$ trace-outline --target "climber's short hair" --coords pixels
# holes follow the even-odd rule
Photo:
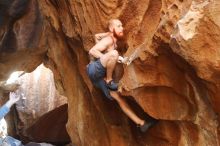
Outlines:
[[[109,31],[112,31],[112,27],[113,27],[115,21],[121,21],[118,19],[110,19],[108,22],[108,27]]]

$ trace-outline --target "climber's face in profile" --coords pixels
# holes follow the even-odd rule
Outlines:
[[[119,38],[123,37],[123,29],[122,22],[119,20],[117,19],[113,19],[109,21],[109,29],[113,34],[116,38]]]

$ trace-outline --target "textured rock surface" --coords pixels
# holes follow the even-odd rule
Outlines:
[[[47,142],[52,143],[56,145],[63,145],[69,143],[70,141],[69,137],[66,130],[65,125],[67,121],[67,104],[65,104],[52,111],[47,113],[41,117],[38,121],[27,130],[27,135],[30,140],[40,142]]]
[[[52,71],[42,65],[41,65],[32,72],[23,74],[23,72],[14,72],[7,81],[7,84],[2,84],[0,87],[0,92],[5,92],[5,94],[1,96],[6,97],[8,92],[14,90],[17,86],[16,95],[21,96],[21,100],[16,103],[16,106],[12,107],[10,114],[6,116],[7,120],[7,124],[10,125],[8,129],[8,134],[11,136],[16,136],[18,135],[22,137],[21,139],[25,141],[45,142],[49,142],[57,144],[61,144],[68,143],[69,139],[66,130],[65,126],[67,121],[67,106],[59,107],[67,103],[67,98],[59,94],[55,87],[54,82],[53,75]],[[6,102],[6,98],[0,100],[1,105]],[[44,124],[43,128],[41,120],[49,125]],[[34,133],[33,131],[27,132],[27,129],[33,129]],[[45,116],[40,119],[39,118],[43,115]],[[36,128],[29,128],[31,127],[38,127]],[[52,130],[56,127],[55,131]],[[57,108],[57,110],[53,110]],[[22,75],[19,77],[17,76]],[[44,135],[41,134],[44,133]]]
[[[33,72],[24,74],[16,80],[16,83],[20,84],[20,86],[16,93],[17,93],[17,96],[21,96],[22,98],[21,100],[17,102],[16,107],[18,113],[17,113],[19,118],[17,122],[18,126],[16,127],[20,134],[24,136],[28,136],[30,135],[26,133],[26,129],[33,125],[41,116],[53,110],[62,105],[67,103],[67,98],[59,94],[57,90],[55,88],[54,82],[53,75],[52,71],[42,65],[39,65]],[[47,119],[49,123],[55,120],[53,119]],[[61,118],[61,119],[65,121],[65,118]],[[65,124],[61,125],[64,126]]]
[[[5,79],[12,70],[20,70],[31,71],[42,62],[51,68],[55,76],[55,83],[58,90],[68,98],[68,119],[67,130],[73,143],[80,146],[95,145],[93,146],[140,145],[182,145],[211,145],[215,146],[219,145],[219,101],[219,60],[220,24],[219,0],[135,0],[131,1],[125,0],[106,1],[102,0],[90,0],[84,1],[74,0],[58,1],[60,0],[30,1],[12,1],[3,7],[10,7],[5,11],[0,11],[1,18],[5,20],[1,25],[0,34],[1,39],[0,54],[0,65],[1,71],[0,78]],[[116,103],[107,101],[99,91],[94,89],[86,74],[86,65],[88,61],[88,51],[94,43],[93,34],[105,31],[108,20],[117,17],[123,21],[126,36],[120,48],[124,50],[124,55],[128,56],[136,52],[136,58],[130,66],[119,66],[116,77],[120,80],[120,93],[128,100],[132,107],[139,115],[144,117],[146,113],[161,121],[144,135],[140,133],[135,126],[122,112]],[[142,49],[134,49],[144,42]],[[20,9],[15,8],[20,5]]]

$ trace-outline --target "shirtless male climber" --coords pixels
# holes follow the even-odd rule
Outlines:
[[[121,108],[126,115],[139,126],[141,131],[143,132],[147,131],[149,127],[150,127],[155,123],[149,122],[149,123],[142,119],[137,116],[132,110],[126,102],[119,94],[117,91],[118,90],[118,86],[113,79],[112,76],[114,70],[117,62],[121,63],[125,63],[126,59],[121,56],[120,57],[117,50],[117,45],[116,43],[119,38],[123,37],[123,27],[121,21],[117,19],[111,19],[109,22],[109,32],[105,33],[98,34],[94,37],[96,37],[96,45],[91,48],[89,52],[89,55],[96,59],[94,60],[93,60],[88,64],[87,69],[87,73],[90,79],[95,86],[101,89],[105,96],[111,100],[115,99],[118,103]]]

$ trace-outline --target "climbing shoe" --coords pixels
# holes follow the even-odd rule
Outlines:
[[[145,133],[143,132],[145,132],[151,127],[156,124],[156,121],[148,122],[145,121],[143,125],[138,125],[139,129],[140,127],[141,132]]]
[[[118,84],[116,83],[112,80],[108,83],[107,84],[108,89],[112,90],[113,91],[117,91],[118,89]]]

